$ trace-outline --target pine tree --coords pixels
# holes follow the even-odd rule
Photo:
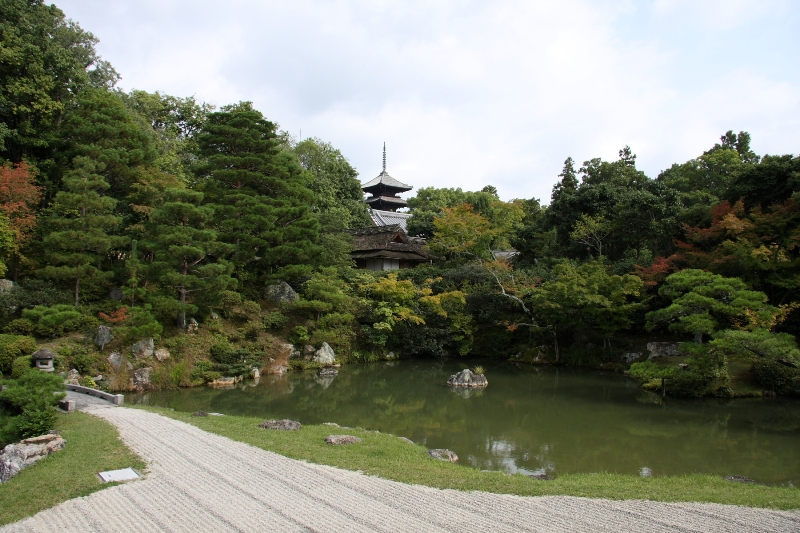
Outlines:
[[[294,154],[281,149],[276,132],[276,125],[266,120],[248,101],[210,114],[198,141],[203,155],[207,158],[207,163],[198,169],[198,174],[206,179],[204,187],[207,200],[214,208],[214,218],[220,239],[234,246],[233,260],[237,267],[237,277],[252,284],[274,277],[290,277],[313,261],[318,252],[319,223],[310,212],[315,196],[307,186],[307,176]]]
[[[233,246],[217,241],[217,232],[209,227],[214,217],[214,208],[202,205],[203,193],[182,189],[172,188],[165,191],[164,204],[150,214],[149,238],[143,245],[153,257],[149,268],[150,276],[162,289],[161,295],[152,299],[157,310],[162,314],[170,314],[176,317],[178,327],[183,330],[186,326],[186,314],[196,312],[203,304],[207,307],[216,304],[221,291],[234,287],[236,283],[230,276],[233,265],[221,258],[223,254],[231,253]]]
[[[104,165],[86,157],[79,156],[74,158],[71,170],[67,172],[63,180],[65,189],[57,194],[53,207],[54,214],[47,220],[50,230],[43,242],[46,252],[44,259],[49,265],[39,271],[43,277],[74,281],[74,305],[78,306],[82,280],[91,279],[95,284],[109,277],[112,273],[103,270],[103,263],[113,249],[124,245],[127,238],[108,234],[121,223],[121,218],[113,214],[117,201],[103,194],[110,186],[100,174],[104,169]]]

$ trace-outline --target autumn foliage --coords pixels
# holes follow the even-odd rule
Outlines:
[[[11,221],[11,227],[14,232],[17,245],[21,244],[30,238],[36,225],[36,218],[35,209],[42,196],[41,188],[34,184],[35,174],[28,164],[24,161],[12,166],[0,166],[0,211]]]

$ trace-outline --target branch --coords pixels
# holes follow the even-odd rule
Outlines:
[[[486,269],[492,274],[496,281],[501,291],[504,296],[513,300],[520,304],[525,313],[532,317],[531,312],[524,303],[521,299],[514,295],[507,293],[495,272],[490,269]]]

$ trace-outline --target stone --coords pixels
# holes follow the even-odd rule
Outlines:
[[[384,357],[384,359],[390,361],[395,360],[400,357],[397,355],[393,352],[389,351]]]
[[[107,359],[109,363],[114,369],[115,371],[119,371],[123,362],[124,356],[119,352],[112,352]]]
[[[196,334],[199,328],[199,325],[195,318],[190,318],[188,322],[186,330],[188,334]]]
[[[205,417],[209,416],[207,412],[203,411],[195,411],[192,415],[192,416],[199,417]]]
[[[724,477],[725,480],[745,484],[756,484],[756,481],[741,475],[735,475],[729,476]]]
[[[261,375],[260,370],[256,367],[252,367],[251,369],[252,371],[252,375],[253,379],[257,380],[260,379]]]
[[[401,440],[405,442],[413,445],[414,443],[410,439],[400,436],[402,437],[397,437]]]
[[[306,355],[311,355],[315,353],[316,352],[316,348],[314,346],[306,344],[303,348],[303,354]]]
[[[333,350],[327,342],[323,342],[323,343],[320,349],[316,351],[312,361],[325,365],[333,365],[335,358],[335,354]]]
[[[446,449],[431,449],[426,453],[432,458],[437,459],[442,461],[454,463],[458,461],[458,456],[452,450]]]
[[[624,353],[621,357],[621,359],[625,364],[629,364],[643,356],[643,352],[632,352],[628,353]]]
[[[488,386],[488,381],[484,374],[476,374],[467,368],[458,373],[450,376],[447,382],[448,386],[459,387],[481,388]]]
[[[221,377],[210,382],[209,381],[209,386],[220,388],[233,388],[237,382],[237,379],[234,377]]]
[[[154,352],[154,342],[153,338],[147,338],[139,341],[132,345],[131,348],[132,355],[136,358],[149,358],[153,356]]]
[[[170,353],[168,349],[164,348],[158,348],[160,349],[156,349],[153,353],[154,357],[160,362],[170,358]]]
[[[108,297],[109,299],[117,301],[122,301],[124,297],[122,290],[118,288],[114,288],[109,292]]]
[[[266,299],[271,303],[277,304],[278,303],[291,303],[297,300],[298,296],[296,292],[284,280],[279,283],[274,285],[270,285],[266,287]]]
[[[0,279],[0,294],[1,294],[11,289],[16,285],[13,281],[6,279]]]
[[[135,370],[131,379],[132,384],[135,389],[142,390],[148,388],[151,384],[151,377],[153,369],[152,367],[146,367]]]
[[[111,328],[104,325],[100,325],[97,330],[94,341],[102,350],[113,338],[113,334]]]
[[[545,473],[539,472],[535,472],[533,473],[528,473],[522,474],[530,478],[540,480],[551,480],[554,478]]]
[[[299,422],[287,419],[283,419],[279,420],[271,419],[272,420],[267,420],[258,425],[259,428],[282,431],[295,431],[299,430],[303,427]]]
[[[80,374],[76,369],[71,369],[68,373],[65,382],[66,384],[77,385],[79,384]]]
[[[677,343],[663,342],[651,342],[646,345],[649,352],[648,360],[660,357],[671,357],[680,355],[680,347],[682,343],[678,342]]]
[[[333,368],[322,368],[318,373],[319,376],[334,376],[338,375],[338,370],[337,370]]]
[[[354,436],[348,435],[330,435],[325,438],[325,442],[330,445],[346,445],[350,444],[361,443],[362,439]]]
[[[47,434],[36,437],[26,439],[14,444],[7,445],[0,453],[0,483],[6,482],[19,473],[19,471],[52,453],[61,449],[65,446],[66,441],[57,434]]]

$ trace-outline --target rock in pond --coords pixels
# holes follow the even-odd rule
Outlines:
[[[431,449],[426,453],[432,458],[437,459],[443,461],[454,463],[458,461],[458,456],[452,450],[446,449]]]
[[[282,431],[295,431],[300,430],[302,426],[299,422],[287,419],[283,419],[279,420],[267,420],[258,425],[259,428]]]
[[[357,443],[361,443],[362,439],[354,436],[348,435],[330,435],[325,438],[325,442],[330,445],[345,445]]]
[[[448,386],[459,387],[469,387],[474,388],[485,387],[489,384],[484,374],[474,374],[470,369],[465,369],[460,372],[450,377],[447,382]]]
[[[321,349],[317,350],[312,360],[315,362],[325,365],[332,365],[335,359],[335,355],[334,351],[327,342],[323,342]]]

